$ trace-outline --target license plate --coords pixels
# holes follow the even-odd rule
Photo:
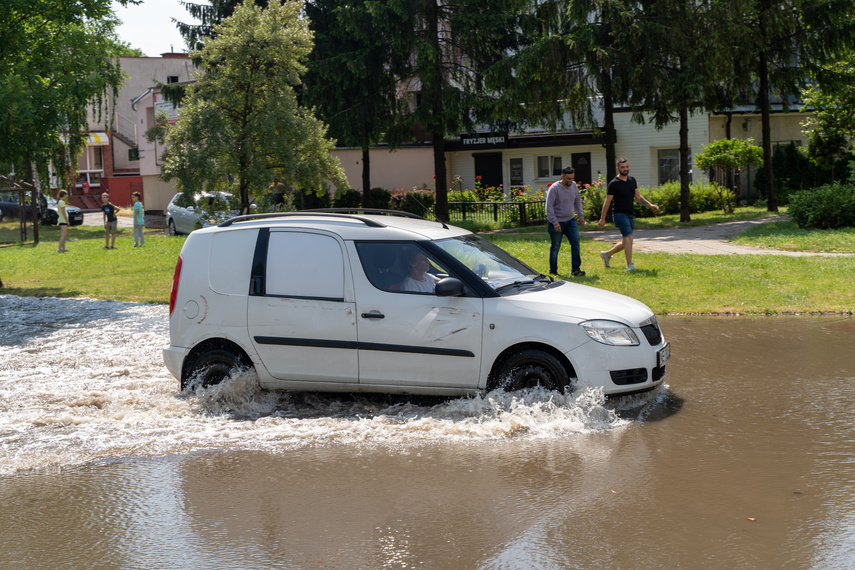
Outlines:
[[[657,366],[662,368],[666,364],[670,357],[671,353],[671,348],[669,343],[666,343],[664,347],[657,352]]]

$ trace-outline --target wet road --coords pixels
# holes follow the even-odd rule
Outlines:
[[[159,359],[166,337],[166,307],[84,300],[0,298],[4,324],[0,339],[0,567],[115,568],[697,568],[849,568],[855,563],[855,412],[850,408],[855,396],[855,319],[849,317],[661,318],[663,331],[675,349],[664,388],[642,397],[606,402],[597,394],[518,393],[436,402],[263,393],[250,377],[240,377],[209,391],[182,395]]]

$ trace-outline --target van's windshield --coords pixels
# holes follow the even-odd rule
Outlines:
[[[440,240],[433,243],[469,268],[486,282],[495,290],[499,290],[515,285],[531,284],[548,279],[507,252],[479,236],[473,234]]]

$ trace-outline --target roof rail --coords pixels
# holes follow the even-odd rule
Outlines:
[[[254,220],[272,218],[297,217],[301,216],[305,217],[307,212],[311,215],[327,217],[348,219],[361,221],[366,225],[372,227],[386,227],[385,225],[376,221],[359,216],[343,214],[343,213],[326,212],[318,210],[301,210],[303,211],[270,213],[252,214],[233,217],[219,224],[218,227],[228,227],[237,222],[249,221]]]
[[[428,221],[427,219],[409,212],[394,210],[370,208],[326,208],[324,209],[311,209],[288,212],[280,212],[242,215],[231,218],[221,223],[218,227],[228,227],[237,222],[271,218],[303,216],[307,215],[318,215],[326,217],[351,219],[360,221],[371,227],[386,227],[386,225],[371,219],[365,218],[357,214],[390,215]],[[442,225],[444,229],[448,229],[447,225],[439,220],[435,220]]]
[[[356,214],[360,213],[369,214],[390,215],[422,220],[430,221],[423,217],[409,212],[396,210],[369,208],[326,208],[324,209],[303,210],[307,212],[323,212],[346,213]],[[447,225],[436,217],[435,221],[441,224],[444,229],[448,229]]]

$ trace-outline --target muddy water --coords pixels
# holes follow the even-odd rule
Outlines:
[[[164,307],[85,300],[0,298],[0,568],[698,568],[849,568],[855,561],[855,318],[662,318],[662,327],[674,350],[665,388],[630,400],[606,401],[595,392],[562,396],[546,392],[503,394],[441,402],[263,393],[247,374],[209,391],[182,395],[160,361],[167,336]]]

